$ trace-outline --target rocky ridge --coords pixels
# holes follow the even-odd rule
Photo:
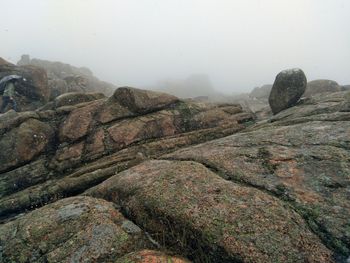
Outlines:
[[[153,158],[178,148],[231,134],[246,127],[253,117],[250,113],[243,112],[239,105],[230,105],[206,104],[182,101],[171,95],[126,87],[118,89],[110,98],[91,96],[85,100],[80,100],[81,94],[64,95],[71,99],[57,98],[55,104],[40,110],[17,113],[10,111],[0,116],[1,149],[0,156],[0,215],[3,223],[0,227],[0,244],[5,262],[13,260],[17,262],[59,262],[73,260],[70,251],[53,251],[54,243],[64,247],[69,234],[46,224],[51,220],[58,220],[55,214],[62,203],[56,201],[61,199],[65,206],[71,203],[78,203],[69,213],[77,214],[77,220],[83,220],[83,216],[76,211],[92,202],[102,202],[89,199],[62,199],[63,198],[76,195],[114,175],[147,159]],[[117,252],[108,256],[114,259],[125,257],[131,252],[130,258],[149,257],[166,261],[169,257],[149,250],[157,247],[148,240],[148,245],[138,247],[146,250],[137,254],[137,247],[121,252],[119,247],[115,247],[114,243],[120,241],[106,240],[106,249],[96,253],[96,247],[87,247],[83,240],[92,240],[95,227],[91,225],[91,236],[80,232],[75,235],[83,235],[82,240],[75,240],[74,253],[80,253],[77,257],[95,258],[103,263],[109,250],[113,248]],[[17,230],[19,235],[11,236],[15,225],[22,224],[22,219],[24,223],[34,221],[43,232],[40,236],[46,241],[48,247],[44,249],[41,244],[37,244],[35,238],[30,237],[25,241],[21,233],[27,226]],[[28,243],[32,245],[18,255],[12,248]],[[54,236],[50,231],[60,231],[63,239],[55,240],[45,236]],[[43,206],[23,216],[20,214]],[[181,259],[174,258],[175,262],[186,262]],[[44,221],[37,221],[41,214]],[[44,206],[52,202],[53,206]],[[82,210],[91,211],[90,207]],[[64,227],[58,223],[58,228]],[[116,228],[112,225],[108,228]]]
[[[17,63],[18,66],[33,66],[38,67],[43,69],[47,72],[48,80],[48,84],[50,92],[50,98],[53,99],[58,96],[65,93],[70,92],[101,92],[108,96],[111,95],[116,88],[114,85],[100,80],[94,76],[91,70],[85,67],[76,67],[65,63],[59,62],[54,62],[40,59],[32,58],[28,55],[22,55],[21,59]]]
[[[215,104],[182,100],[167,94],[123,87],[107,98],[103,96],[75,94],[65,95],[40,110],[17,113],[10,111],[0,116],[0,218],[0,259],[4,262],[146,262],[188,262],[186,258],[194,262],[344,262],[350,254],[349,208],[350,178],[350,95],[347,91],[316,95],[299,101],[295,106],[282,111],[270,118],[256,123],[252,114],[244,111],[239,104]]]

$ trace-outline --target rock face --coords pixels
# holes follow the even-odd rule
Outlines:
[[[257,189],[236,184],[225,180],[204,166],[194,162],[166,161],[148,161],[113,177],[88,192],[94,196],[108,199],[125,208],[136,223],[150,230],[160,237],[166,233],[172,233],[171,241],[183,238],[183,245],[192,244],[192,249],[206,251],[200,262],[304,262],[308,259],[318,262],[331,262],[331,253],[307,227],[304,223],[302,217],[293,211],[285,208],[283,202]],[[183,251],[189,248],[185,246],[179,249]],[[177,244],[168,243],[171,247]]]
[[[61,200],[56,203],[34,211],[20,218],[14,222],[10,222],[0,226],[0,244],[2,249],[0,255],[1,262],[107,262],[113,262],[124,255],[141,249],[153,247],[144,235],[140,229],[135,232],[130,232],[122,226],[128,222],[134,224],[122,216],[122,214],[115,209],[112,204],[102,200],[85,197],[75,197]]]
[[[104,180],[116,172],[142,161],[138,156],[156,156],[177,147],[204,141],[208,138],[215,138],[233,133],[246,127],[246,122],[252,121],[252,115],[243,111],[239,105],[205,105],[180,101],[175,97],[161,93],[132,89],[123,88],[122,91],[117,90],[113,96],[77,104],[33,112],[18,113],[10,112],[0,117],[0,144],[3,150],[0,154],[1,165],[0,188],[4,190],[0,194],[0,217],[6,217],[9,213],[22,211],[32,207],[40,206],[44,203],[53,201],[59,196],[81,192],[100,181]],[[122,106],[116,98],[121,99],[120,93],[125,92],[130,95],[130,99],[124,94],[123,100],[129,102]],[[151,100],[146,103],[139,102],[139,98],[146,96]]]
[[[337,92],[342,90],[341,86],[339,86],[337,82],[330,80],[326,80],[320,79],[322,80],[314,80],[307,83],[307,87],[305,92],[304,95],[306,97],[310,97],[316,95],[314,94],[329,92]]]
[[[349,161],[350,155],[349,141],[350,135],[350,109],[348,105],[350,98],[348,93],[334,93],[327,96],[321,95],[312,100],[286,110],[272,118],[270,123],[263,123],[249,129],[244,132],[176,152],[163,157],[170,160],[196,161],[217,172],[219,176],[236,183],[240,183],[261,190],[279,198],[290,205],[301,215],[311,228],[323,241],[330,248],[345,256],[350,255],[350,238],[349,225],[350,209],[349,205],[350,169]]]
[[[256,122],[251,114],[235,104],[217,104],[178,99],[170,95],[131,88],[122,88],[108,98],[85,99],[47,105],[40,110],[18,113],[10,111],[0,116],[0,158],[0,262],[188,262],[186,258],[194,262],[344,262],[350,256],[349,207],[350,177],[350,93],[338,92],[317,94],[267,119]]]
[[[281,72],[277,75],[269,96],[269,103],[272,110],[273,114],[277,114],[277,113],[290,107],[295,105],[305,91],[307,82],[306,77],[304,73],[301,69],[288,69],[290,70],[285,70]]]
[[[1,137],[0,142],[1,151],[0,154],[0,172],[19,165],[32,160],[36,156],[44,151],[52,140],[54,135],[54,131],[51,126],[35,119],[29,119],[24,122],[20,124],[18,128],[13,129]]]
[[[3,76],[14,74],[22,76],[28,80],[26,82],[20,81],[16,88],[16,92],[18,93],[15,97],[17,103],[20,111],[33,110],[45,104],[49,100],[50,94],[46,72],[45,70],[39,67],[33,66],[20,66],[20,67],[10,64],[4,64],[0,66],[0,80]]]

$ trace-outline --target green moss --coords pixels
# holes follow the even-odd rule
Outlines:
[[[245,120],[241,122],[245,127],[249,127],[255,124],[256,122],[255,121],[251,119],[246,119],[248,120]]]
[[[180,113],[181,117],[181,124],[180,128],[181,128],[183,132],[189,131],[194,129],[194,125],[193,117],[200,112],[200,109],[194,105],[189,104],[184,102],[180,102],[175,109],[176,110]]]
[[[315,206],[311,208],[306,208],[300,205],[295,203],[294,206],[295,210],[301,215],[302,215],[304,219],[308,224],[311,230],[319,236],[327,247],[331,249],[337,253],[344,256],[348,255],[350,252],[350,248],[343,242],[339,239],[330,234],[323,225],[319,221],[319,217],[323,215],[322,206]]]
[[[270,152],[264,147],[262,147],[258,149],[258,152],[257,157],[262,160],[262,165],[266,170],[268,173],[273,174],[274,174],[275,170],[276,170],[277,166],[276,164],[272,164],[270,161],[271,157],[272,157]]]
[[[121,232],[121,233],[118,237],[118,241],[116,241],[120,244],[124,243],[129,239],[129,235],[125,232]]]

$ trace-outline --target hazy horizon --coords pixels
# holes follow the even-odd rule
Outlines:
[[[131,0],[127,1],[115,0],[14,0],[10,1],[0,0],[2,11],[0,30],[0,57],[16,63],[22,54],[28,54],[33,58],[62,62],[77,66],[90,68],[98,78],[122,86],[149,87],[167,79],[185,79],[192,74],[203,74],[208,75],[215,89],[224,93],[248,92],[257,86],[272,83],[277,73],[284,69],[298,67],[304,70],[308,80],[323,78],[334,80],[343,85],[350,84],[350,15],[350,2],[342,0],[297,0],[293,1],[281,0],[218,0],[214,1],[180,0]]]

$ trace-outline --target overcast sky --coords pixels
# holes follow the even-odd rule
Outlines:
[[[335,80],[342,84],[350,84],[350,0],[344,0],[10,0],[0,0],[1,5],[0,41],[0,56],[13,62],[17,62],[22,54],[28,54],[32,57],[68,63],[78,66],[87,66],[101,79],[120,85],[141,86],[149,86],[161,79],[172,78],[185,78],[191,74],[208,74],[217,90],[229,93],[237,91],[250,91],[253,87],[273,82],[277,73],[285,68],[298,67],[303,69],[309,79],[326,78]]]

